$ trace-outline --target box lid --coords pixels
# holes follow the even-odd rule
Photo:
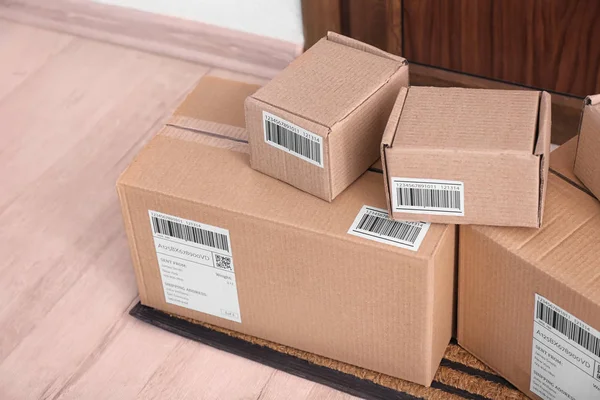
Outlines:
[[[252,97],[327,127],[331,127],[348,115],[387,82],[406,62],[403,58],[392,55],[376,48],[329,31],[327,35],[294,61],[283,71],[264,87],[256,92]]]
[[[524,90],[504,90],[422,87],[411,87],[408,91],[392,145],[407,148],[451,150],[514,152],[532,154],[536,145],[540,92]]]

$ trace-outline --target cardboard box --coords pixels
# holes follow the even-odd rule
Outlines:
[[[389,210],[395,220],[419,220],[444,223],[539,227],[542,221],[550,144],[551,117],[550,95],[544,92],[530,91],[419,87],[411,87],[400,92],[382,139],[381,151]]]
[[[586,98],[582,113],[582,118],[580,126],[579,141],[574,170],[579,179],[585,184],[598,199],[600,199],[600,95],[590,96]]]
[[[330,202],[368,169],[379,157],[379,145],[388,117],[400,88],[408,85],[408,66],[406,60],[352,39],[331,32],[293,62],[273,80],[249,98],[246,103],[246,120],[251,151],[251,167]]]
[[[219,326],[375,371],[426,385],[430,384],[452,334],[454,315],[456,226],[400,223],[387,220],[381,173],[367,172],[330,204],[250,168],[247,145],[240,140],[231,142],[221,130],[217,135],[168,126],[144,148],[119,179],[118,189],[142,303],[166,312]],[[207,126],[213,116],[205,115],[198,125]]]
[[[600,271],[600,204],[573,180],[567,178],[572,172],[575,151],[575,141],[553,151],[548,182],[545,226],[539,230],[532,229],[477,226],[461,226],[459,256],[458,343],[533,398],[556,399],[600,399]]]

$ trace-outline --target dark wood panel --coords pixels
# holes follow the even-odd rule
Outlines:
[[[403,0],[403,7],[404,22],[403,27],[404,46],[403,51],[405,57],[412,61],[463,72],[485,76],[490,76],[492,72],[492,0]]]
[[[348,14],[349,32],[350,36],[356,39],[383,49],[387,49],[387,32],[386,9],[386,0],[343,0],[343,6]]]
[[[402,0],[342,0],[342,32],[351,37],[392,53],[400,55],[402,48],[402,31],[401,27],[402,21]]]
[[[596,0],[404,0],[403,13],[404,56],[410,60],[429,65],[549,90],[581,96],[600,91],[600,48],[597,31],[595,36],[593,30],[600,20],[600,1]]]
[[[493,2],[493,46],[494,60],[492,77],[504,80],[582,96],[600,91],[600,46],[598,31],[594,35],[594,29],[600,20],[600,0],[503,0]]]
[[[341,20],[341,0],[302,0],[302,7],[303,27],[305,39],[305,49],[309,48],[320,39],[325,36],[328,31],[332,31],[342,33]]]

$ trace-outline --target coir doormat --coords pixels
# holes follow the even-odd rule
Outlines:
[[[431,387],[428,388],[402,380],[285,346],[214,326],[173,316],[138,303],[130,312],[131,315],[143,321],[186,338],[226,351],[283,371],[339,390],[364,399],[432,399],[471,399],[475,400],[514,399],[528,399],[521,392],[455,343],[449,345]]]

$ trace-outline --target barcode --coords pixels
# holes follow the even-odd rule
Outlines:
[[[378,242],[413,251],[418,251],[423,240],[428,231],[430,224],[425,222],[399,221],[390,219],[387,210],[364,205],[355,218],[348,232],[349,234]]]
[[[459,191],[450,190],[428,189],[424,189],[400,187],[396,188],[397,192],[398,205],[403,206],[443,209],[460,210],[461,208],[461,197]]]
[[[449,215],[464,216],[464,183],[457,181],[446,181],[431,179],[397,178],[395,176],[392,180],[392,188],[391,192],[393,199],[393,206],[395,211],[411,213],[436,214],[444,214]]]
[[[362,230],[393,238],[414,244],[421,233],[422,227],[421,223],[412,224],[407,222],[396,221],[369,214],[364,214],[355,228]]]
[[[154,233],[166,235],[175,238],[196,243],[202,245],[211,247],[229,252],[229,244],[227,235],[202,229],[194,226],[186,225],[176,222],[153,216],[151,217]]]
[[[600,339],[581,327],[577,325],[570,320],[538,300],[536,307],[536,318],[544,322],[560,332],[569,339],[575,342],[600,358]]]
[[[282,147],[295,154],[313,162],[322,167],[322,155],[321,142],[305,136],[317,136],[307,131],[301,134],[287,128],[266,118],[263,118],[264,122],[265,136],[266,141]],[[272,115],[270,118],[275,119]]]

